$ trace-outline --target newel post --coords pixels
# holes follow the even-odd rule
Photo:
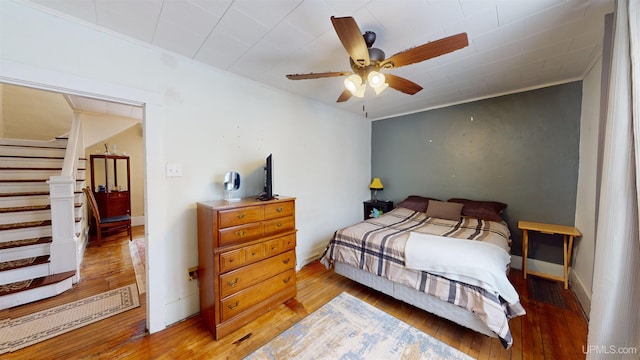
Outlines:
[[[51,271],[53,274],[67,271],[76,270],[75,282],[79,281],[80,271],[80,267],[79,254],[76,253],[76,244],[77,240],[74,231],[75,226],[74,211],[74,195],[75,179],[69,176],[51,176],[49,180],[52,229],[52,236],[53,240],[50,251],[50,259]]]

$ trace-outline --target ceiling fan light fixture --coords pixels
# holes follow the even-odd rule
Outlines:
[[[366,88],[366,84],[364,84],[360,76],[356,74],[353,74],[344,79],[344,84],[345,88],[351,92],[353,96],[363,98]]]
[[[385,82],[385,78],[384,74],[381,73],[376,71],[370,71],[367,77],[369,82],[370,86],[374,88],[381,85],[381,84]]]
[[[381,73],[376,71],[370,71],[367,77],[369,85],[373,88],[376,94],[377,95],[378,95],[384,91],[388,86],[384,74]]]
[[[376,94],[377,95],[378,95],[384,91],[389,85],[386,83],[382,83],[382,84],[378,86],[373,88]]]

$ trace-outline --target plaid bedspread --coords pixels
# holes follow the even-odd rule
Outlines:
[[[320,261],[329,269],[335,261],[345,263],[398,283],[408,286],[468,310],[487,325],[499,338],[505,348],[509,348],[513,342],[508,323],[508,319],[525,314],[525,310],[519,302],[510,304],[500,297],[497,293],[425,272],[409,269],[404,266],[405,261],[404,248],[410,232],[414,232],[488,242],[501,246],[510,253],[510,235],[507,224],[464,217],[457,221],[428,217],[423,213],[401,208],[397,208],[379,217],[337,230]]]

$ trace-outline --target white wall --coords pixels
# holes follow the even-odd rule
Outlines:
[[[1,83],[0,85],[0,138],[4,137],[4,91],[3,93],[4,85],[3,87]]]
[[[576,205],[575,226],[581,231],[582,235],[575,243],[573,253],[572,288],[587,315],[590,310],[593,271],[595,256],[595,235],[597,159],[600,106],[600,95],[602,62],[601,58],[591,69],[583,81],[583,91],[580,136],[580,157]]]
[[[319,256],[335,229],[360,219],[363,200],[370,196],[367,187],[370,180],[370,123],[365,119],[259,85],[233,75],[59,18],[14,2],[0,1],[0,81],[49,88],[82,95],[95,94],[145,106],[144,138],[145,144],[145,172],[148,260],[148,324],[151,332],[157,331],[198,311],[198,288],[187,279],[187,268],[197,264],[196,202],[223,198],[221,181],[225,171],[236,170],[243,176],[243,193],[257,194],[262,175],[260,169],[268,152],[274,155],[274,187],[276,192],[297,197],[298,267]],[[184,176],[170,179],[165,176],[166,163],[181,163]]]

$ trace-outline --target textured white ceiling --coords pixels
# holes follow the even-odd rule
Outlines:
[[[604,15],[613,11],[614,0],[373,0],[57,0],[24,0],[29,4],[84,21],[270,86],[375,119],[410,113],[430,108],[581,79],[601,54]],[[342,78],[288,81],[285,74],[332,71],[350,71],[348,56],[330,23],[330,16],[353,16],[363,32],[369,30],[377,33],[376,47],[382,49],[388,56],[415,46],[462,32],[469,34],[469,47],[434,59],[388,71],[421,85],[424,89],[412,97],[389,88],[379,96],[368,90],[364,99],[352,98],[344,103],[335,103],[343,89]]]

